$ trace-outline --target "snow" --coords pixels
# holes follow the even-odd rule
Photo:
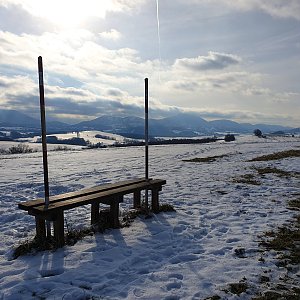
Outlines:
[[[86,141],[88,141],[92,144],[102,143],[105,145],[111,145],[115,143],[116,142],[124,142],[125,138],[123,136],[115,134],[105,132],[101,131],[78,131],[80,132],[75,132],[52,134],[46,135],[49,136],[56,136],[59,140],[77,138],[82,138]],[[25,140],[31,143],[35,143],[42,138],[40,136],[36,136],[32,138],[25,138],[27,139],[20,138],[19,141],[21,142]],[[97,136],[95,135],[99,135],[106,138],[96,137]]]
[[[17,208],[17,202],[43,197],[42,152],[26,154],[0,156],[1,175],[0,180],[0,299],[196,299],[202,299],[218,294],[224,299],[251,299],[260,275],[271,270],[275,279],[283,276],[287,270],[278,267],[271,261],[263,262],[259,260],[262,254],[258,250],[258,236],[266,231],[277,228],[293,216],[294,212],[286,208],[286,203],[300,193],[299,179],[295,177],[286,178],[268,174],[263,177],[255,175],[262,185],[234,183],[233,179],[245,174],[256,174],[252,166],[271,166],[287,171],[300,172],[300,158],[291,158],[262,162],[248,162],[251,158],[276,152],[300,147],[300,137],[286,137],[262,139],[251,136],[239,136],[235,142],[188,145],[150,146],[150,177],[168,180],[160,195],[160,202],[172,204],[178,210],[174,213],[161,213],[149,219],[140,216],[127,228],[108,230],[104,233],[86,237],[73,246],[66,246],[54,252],[47,251],[11,259],[12,249],[22,241],[33,238],[35,231],[34,218]],[[59,152],[48,152],[50,191],[52,195],[110,182],[144,176],[144,149],[140,147],[130,147]],[[90,223],[90,207],[81,207],[64,213],[69,226],[80,229]],[[239,296],[223,292],[229,284],[245,279],[251,288]],[[183,159],[221,155],[228,155],[209,163],[198,163],[184,162]],[[132,207],[132,197],[125,197],[125,202],[121,204],[121,214]]]

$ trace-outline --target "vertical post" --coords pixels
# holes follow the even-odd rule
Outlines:
[[[148,126],[148,78],[145,78],[145,177],[147,182],[149,178],[148,159],[148,154],[149,156],[148,147],[149,140],[148,129],[149,129]],[[147,212],[148,210],[148,189],[146,189],[145,194],[145,206]]]
[[[42,138],[42,142],[43,162],[44,180],[45,202],[45,207],[48,208],[49,204],[49,189],[48,168],[47,153],[46,132],[45,107],[44,93],[43,72],[43,65],[42,58],[40,55],[38,58],[38,63],[39,83],[40,105],[41,124]],[[47,236],[51,235],[50,225],[48,221],[47,222]]]
[[[63,210],[59,210],[56,214],[54,221],[54,237],[56,241],[57,245],[57,247],[63,247],[65,242],[64,237],[64,215]]]

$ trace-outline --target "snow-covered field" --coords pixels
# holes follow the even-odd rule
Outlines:
[[[51,134],[47,136],[56,136],[59,140],[63,139],[82,138],[86,141],[88,141],[93,144],[102,143],[105,145],[111,145],[115,143],[116,142],[124,142],[125,138],[122,136],[115,134],[105,132],[101,131],[82,131],[78,132],[71,132],[63,134]],[[26,138],[25,140],[29,142],[32,143],[36,143],[39,138],[41,137],[37,136],[36,137],[30,138]],[[24,141],[21,137],[20,141]],[[100,137],[95,137],[98,135]]]
[[[275,229],[293,216],[294,212],[286,208],[286,202],[300,194],[299,177],[280,177],[270,174],[260,177],[252,166],[270,166],[287,171],[300,172],[300,158],[291,158],[262,162],[247,162],[251,158],[288,149],[300,149],[300,138],[275,138],[261,139],[250,136],[239,136],[235,142],[190,145],[154,146],[150,149],[150,177],[168,180],[160,195],[160,202],[174,205],[178,212],[158,214],[149,219],[139,217],[127,228],[113,230],[87,237],[73,246],[67,246],[54,252],[44,252],[11,259],[12,250],[19,242],[33,238],[35,231],[34,218],[17,208],[18,202],[43,196],[43,174],[41,153],[0,156],[0,299],[191,299],[204,299],[218,294],[222,299],[251,299],[260,276],[266,272],[273,275],[272,281],[284,275],[287,269],[276,267],[274,259],[261,261],[262,253],[258,252],[258,235],[268,230]],[[48,152],[51,195],[109,182],[144,176],[143,147],[130,147],[60,152]],[[89,206],[68,211],[65,215],[69,226],[76,228],[89,225]],[[238,296],[224,291],[230,283],[236,283],[245,280],[249,286],[247,292]],[[234,183],[233,179],[245,174],[254,174],[261,185]],[[204,163],[183,162],[183,159],[212,156],[228,154],[214,162]],[[121,207],[121,213],[132,207],[132,199],[127,197]],[[246,249],[243,257],[236,255],[241,248]]]

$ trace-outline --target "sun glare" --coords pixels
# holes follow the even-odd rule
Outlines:
[[[35,15],[40,17],[45,18],[57,24],[64,27],[70,27],[78,25],[86,19],[93,16],[98,17],[104,18],[107,12],[108,11],[117,10],[112,0],[83,0],[72,1],[66,0],[49,0],[45,1],[35,0],[23,0],[22,4],[26,10]]]

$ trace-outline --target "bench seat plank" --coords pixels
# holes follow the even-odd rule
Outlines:
[[[78,191],[65,193],[60,195],[52,196],[48,199],[50,204],[69,199],[83,196],[110,190],[120,187],[121,187],[137,183],[143,182],[147,179],[143,178],[138,178],[140,179],[136,179],[123,181],[116,183],[107,184],[90,188],[84,189]],[[31,208],[46,204],[43,198],[38,198],[40,199],[32,200],[28,201],[19,203],[18,206],[19,208],[24,210],[27,211],[31,210]]]
[[[49,204],[47,209],[44,204],[38,206],[32,207],[28,210],[29,214],[43,216],[50,215],[61,209],[66,210],[80,206],[89,204],[94,203],[101,203],[111,205],[112,203],[121,202],[122,197],[123,195],[133,193],[134,191],[148,189],[150,190],[155,189],[160,189],[162,185],[166,183],[166,180],[156,179],[151,180],[123,186],[109,190],[105,190],[100,192],[82,196],[57,202],[53,202]]]

